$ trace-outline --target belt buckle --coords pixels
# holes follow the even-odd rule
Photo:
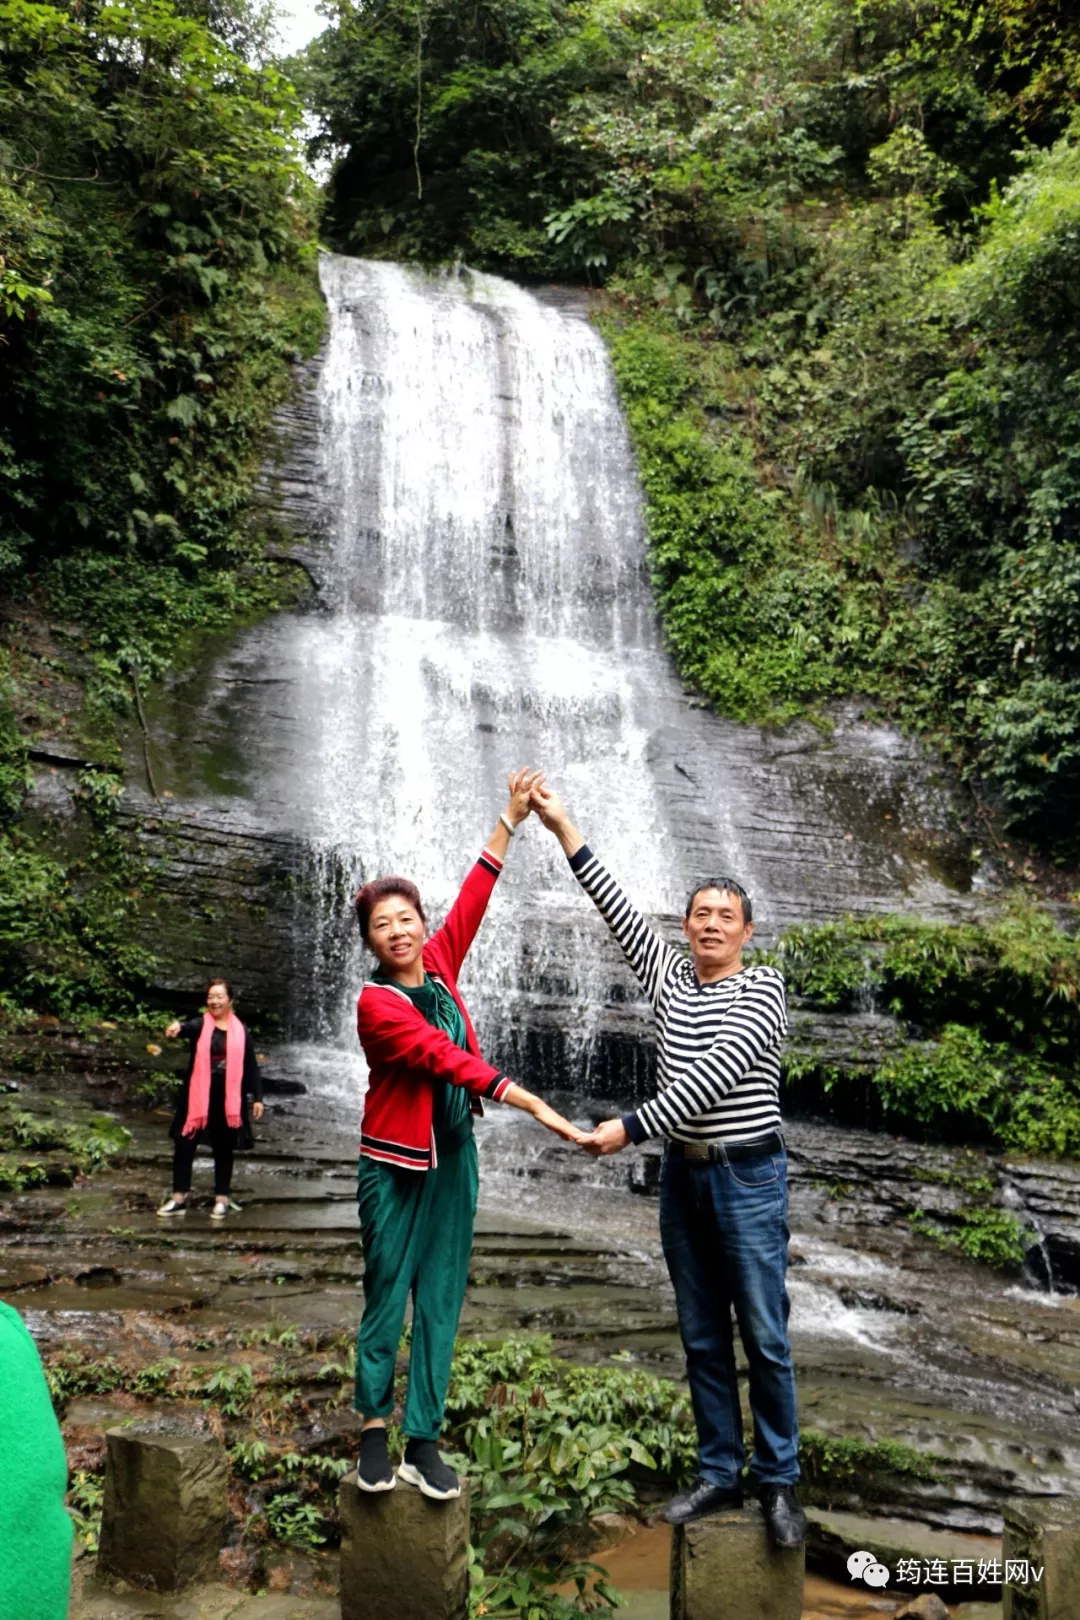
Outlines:
[[[713,1156],[710,1150],[710,1144],[697,1142],[685,1142],[681,1144],[684,1158],[706,1163],[711,1160]]]

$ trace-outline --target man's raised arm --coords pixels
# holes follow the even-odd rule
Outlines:
[[[532,802],[539,819],[556,837],[567,856],[572,871],[603,917],[655,1010],[665,980],[680,960],[678,953],[664,942],[632,905],[612,876],[592,852],[570,818],[562,801],[552,789],[542,784],[532,789]]]

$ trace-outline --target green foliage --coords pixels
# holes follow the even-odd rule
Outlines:
[[[248,1364],[237,1365],[227,1365],[214,1369],[204,1381],[195,1385],[195,1390],[206,1397],[207,1403],[218,1409],[223,1416],[234,1417],[245,1415],[249,1410],[255,1390],[255,1383],[251,1368]]]
[[[551,1589],[573,1581],[583,1604],[587,1586],[601,1607],[618,1601],[594,1567],[577,1561],[574,1538],[586,1532],[597,1513],[629,1510],[635,1501],[629,1466],[674,1471],[687,1461],[687,1403],[667,1384],[648,1375],[609,1368],[566,1368],[552,1360],[550,1338],[499,1343],[458,1342],[447,1401],[447,1416],[456,1467],[473,1478],[473,1537],[477,1558],[472,1590],[473,1609],[500,1615],[534,1611],[541,1620],[560,1620],[578,1610]]]
[[[1080,942],[1064,933],[1049,913],[1017,895],[997,917],[986,924],[951,925],[921,922],[907,917],[847,918],[829,924],[792,927],[782,934],[772,958],[784,969],[791,992],[830,1009],[880,1004],[933,1038],[915,1041],[869,1073],[875,1107],[883,1121],[943,1138],[981,1141],[1018,1153],[1080,1155],[1080,1081],[1074,1057],[1080,1011]],[[805,1057],[788,1066],[789,1084],[814,1079],[830,1094],[853,1082],[835,1070],[825,1073]]]
[[[1014,1271],[1019,1269],[1032,1245],[1033,1237],[1032,1230],[1008,1210],[978,1206],[958,1211],[949,1226],[942,1226],[938,1220],[931,1220],[919,1209],[909,1217],[913,1228],[945,1249],[957,1250],[973,1260],[1001,1270]]]
[[[0,647],[0,837],[5,827],[19,814],[29,781],[27,744],[18,725],[13,706],[15,690],[10,671],[10,659],[6,649]]]
[[[67,1506],[73,1520],[75,1538],[87,1552],[96,1552],[99,1544],[101,1518],[104,1494],[104,1476],[87,1470],[76,1470],[71,1481],[67,1496]]]
[[[579,1620],[582,1613],[605,1613],[622,1606],[624,1600],[611,1585],[602,1565],[579,1559],[568,1559],[560,1563],[557,1574],[561,1585],[575,1585],[577,1595],[571,1600],[552,1588],[552,1571],[545,1567],[522,1566],[514,1559],[493,1574],[486,1570],[479,1549],[469,1546],[469,1620],[487,1617],[491,1620]]]
[[[634,1507],[636,1484],[658,1475],[666,1488],[689,1481],[696,1471],[697,1445],[689,1399],[665,1380],[631,1366],[575,1367],[553,1361],[549,1338],[491,1343],[458,1341],[446,1411],[451,1435],[460,1450],[454,1462],[473,1480],[474,1613],[482,1602],[499,1615],[533,1611],[544,1620],[568,1620],[574,1610],[559,1607],[549,1588],[574,1581],[581,1595],[590,1589],[591,1567],[574,1561],[581,1533],[597,1513]],[[800,1464],[819,1501],[853,1490],[870,1499],[886,1495],[897,1474],[921,1481],[935,1478],[934,1460],[896,1443],[835,1439],[810,1429],[801,1435]],[[594,1589],[600,1603],[611,1603],[616,1596],[598,1584]],[[503,1567],[494,1566],[492,1554],[503,1557],[512,1549]]]
[[[22,1109],[13,1099],[0,1098],[0,1189],[20,1191],[51,1181],[69,1185],[77,1174],[90,1174],[124,1152],[131,1140],[131,1133],[106,1115],[93,1115],[85,1120],[71,1122]],[[32,1155],[45,1153],[54,1155],[46,1164]]]
[[[126,1371],[113,1356],[95,1358],[83,1351],[70,1350],[50,1355],[45,1361],[45,1374],[51,1398],[60,1415],[67,1402],[84,1394],[107,1394],[125,1385]]]
[[[1049,912],[1016,893],[991,921],[961,925],[927,922],[901,915],[865,918],[848,917],[824,925],[796,925],[783,931],[773,958],[783,968],[791,991],[827,1008],[849,1008],[873,1002],[920,1026],[939,1027],[949,1021],[975,1023],[994,1039],[1007,1039],[1038,1055],[1068,1052],[1080,1025],[1080,940],[1064,932]]]
[[[592,165],[560,139],[558,121],[569,97],[623,61],[634,26],[612,14],[607,28],[569,0],[481,0],[465,7],[459,0],[379,0],[372,6],[337,0],[329,9],[333,25],[309,50],[297,78],[322,121],[314,149],[322,155],[349,146],[332,179],[329,211],[335,235],[350,251],[393,257],[448,258],[463,250],[473,259],[516,271],[549,273],[566,258],[561,246],[571,237],[591,245],[614,217],[612,209],[589,222],[574,219],[547,226],[551,211],[574,204]]]
[[[220,552],[217,567],[201,566],[195,577],[181,564],[86,549],[55,559],[42,571],[41,584],[51,611],[78,625],[78,649],[90,655],[90,701],[122,715],[134,712],[136,682],[144,689],[169,668],[178,653],[198,633],[214,630],[281,605],[296,583],[288,567],[260,558],[257,542],[237,538]]]
[[[191,571],[216,553],[227,554],[250,487],[260,434],[288,382],[287,361],[312,336],[306,276],[312,248],[310,191],[294,149],[301,109],[285,80],[271,68],[251,65],[183,6],[155,0],[131,9],[107,4],[74,11],[45,0],[6,0],[0,8],[4,52],[0,61],[0,217],[14,234],[14,251],[4,264],[29,290],[0,301],[0,339],[6,347],[0,434],[9,463],[0,517],[10,558],[32,543],[36,557],[86,550],[113,557],[126,552]]]
[[[800,1432],[800,1470],[809,1496],[828,1507],[836,1497],[844,1498],[850,1491],[868,1502],[888,1497],[897,1476],[910,1481],[932,1483],[937,1477],[936,1458],[894,1441],[865,1441],[853,1438],[830,1436],[810,1428]]]
[[[603,1568],[582,1556],[595,1537],[594,1516],[613,1509],[634,1512],[640,1485],[666,1491],[694,1476],[697,1442],[689,1399],[668,1382],[633,1366],[624,1351],[603,1367],[576,1367],[554,1359],[550,1337],[492,1342],[457,1341],[446,1413],[448,1457],[472,1482],[471,1614],[501,1620],[564,1620],[621,1606]],[[282,1352],[272,1368],[224,1363],[211,1367],[168,1359],[133,1367],[109,1356],[96,1361],[82,1351],[60,1351],[46,1355],[46,1373],[57,1410],[77,1395],[125,1390],[142,1399],[213,1402],[225,1420],[233,1478],[246,1500],[245,1534],[272,1537],[304,1551],[337,1540],[336,1485],[354,1464],[353,1441],[343,1434],[340,1454],[295,1450],[282,1437],[287,1424],[295,1445],[310,1438],[315,1413],[323,1411],[324,1391],[312,1397],[311,1350],[343,1354],[351,1334],[316,1346],[317,1334],[298,1342],[295,1330],[271,1324],[242,1336]],[[834,1439],[811,1429],[802,1435],[801,1465],[819,1501],[855,1492],[871,1498],[887,1493],[896,1476],[933,1481],[935,1461],[897,1444]],[[96,1504],[91,1481],[83,1510],[92,1516]],[[190,1348],[207,1351],[217,1340],[210,1338]]]
[[[832,556],[807,559],[790,500],[778,489],[761,487],[750,441],[729,425],[716,433],[700,403],[710,374],[723,364],[715,353],[706,355],[674,328],[660,332],[652,319],[609,319],[603,323],[637,456],[645,496],[650,557],[657,599],[669,643],[682,674],[733,717],[783,722],[811,705],[850,689],[854,651],[873,637],[880,589],[873,572],[873,551],[856,528],[835,534]]]
[[[304,1501],[294,1492],[276,1494],[267,1500],[265,1508],[266,1516],[271,1532],[280,1542],[309,1552],[327,1541],[323,1516],[314,1504]]]
[[[1002,1044],[989,1043],[979,1031],[963,1025],[948,1024],[934,1043],[910,1046],[899,1057],[887,1060],[877,1071],[874,1082],[887,1120],[926,1127],[934,1134],[960,1135],[967,1140],[986,1140],[1018,1153],[1080,1155],[1080,1083],[1074,1070],[1062,1072]]]
[[[641,469],[659,608],[680,671],[722,711],[737,718],[781,721],[857,691],[946,751],[1017,830],[1067,859],[1080,849],[1080,476],[1077,472],[1080,242],[1080,19],[1062,1],[992,0],[975,10],[954,0],[816,0],[727,7],[700,0],[647,0],[629,9],[600,1],[516,0],[509,7],[450,0],[336,0],[327,30],[296,71],[321,121],[318,150],[335,154],[329,221],[339,242],[365,252],[427,260],[458,258],[509,273],[605,280],[615,299],[605,326]]]
[[[0,343],[5,375],[0,400],[0,593],[29,596],[36,611],[64,621],[54,629],[73,666],[85,670],[94,758],[117,761],[116,724],[193,635],[278,606],[296,587],[287,567],[268,561],[248,507],[269,417],[290,386],[290,363],[319,343],[323,313],[314,275],[313,194],[298,158],[299,102],[280,72],[257,62],[266,32],[246,0],[150,0],[134,8],[105,4],[71,8],[54,0],[0,0]],[[27,785],[27,740],[15,718],[30,711],[15,663],[3,652],[0,670],[0,1005],[69,1014],[93,1008],[129,1013],[146,985],[150,961],[132,942],[138,870],[115,827],[116,778],[85,772],[75,858],[12,831]]]
[[[80,854],[61,860],[19,830],[0,834],[0,973],[5,987],[0,991],[0,1009],[15,1011],[30,1007],[63,1016],[92,1011],[132,1013],[152,971],[152,958],[133,938],[133,922],[142,868],[118,828],[116,816],[122,783],[109,773],[87,770],[79,776],[79,802],[90,828]]]

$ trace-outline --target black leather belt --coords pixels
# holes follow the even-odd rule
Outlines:
[[[785,1151],[785,1144],[779,1132],[772,1131],[760,1137],[735,1143],[711,1142],[690,1143],[673,1140],[667,1141],[667,1150],[672,1156],[693,1162],[708,1163],[735,1161]]]

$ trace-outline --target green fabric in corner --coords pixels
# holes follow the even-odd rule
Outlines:
[[[65,1505],[67,1467],[64,1446],[36,1346],[17,1311],[0,1302],[0,1453],[4,1461],[0,1473],[0,1615],[25,1620],[66,1620],[69,1599],[73,1530]]]

